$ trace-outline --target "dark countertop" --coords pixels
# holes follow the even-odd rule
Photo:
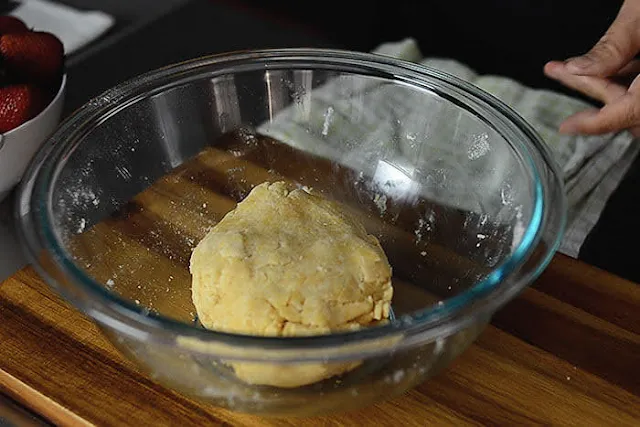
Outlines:
[[[139,19],[134,25],[69,59],[69,79],[66,109],[67,114],[100,92],[133,76],[167,64],[203,55],[242,49],[287,47],[300,46],[358,48],[363,46],[359,41],[347,46],[330,34],[281,16],[257,11],[238,2],[197,0],[174,1],[153,19]],[[631,170],[611,198],[600,220],[583,246],[580,257],[584,261],[634,281],[640,282],[640,271],[631,242],[640,241],[640,229],[635,225],[638,200],[636,193],[640,187],[640,160],[636,160]]]

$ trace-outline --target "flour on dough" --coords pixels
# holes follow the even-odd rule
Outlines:
[[[299,189],[292,190],[283,182],[259,184],[201,240],[191,255],[192,297],[201,323],[208,329],[241,334],[267,336],[295,336],[324,334],[336,331],[353,330],[387,319],[393,294],[390,265],[377,239],[371,235],[337,203]],[[237,376],[248,383],[287,387],[296,387],[316,382],[354,368],[358,363],[341,363],[285,365],[232,362]]]

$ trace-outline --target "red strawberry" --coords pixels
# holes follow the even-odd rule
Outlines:
[[[30,30],[23,21],[18,18],[12,16],[4,15],[0,15],[0,35],[5,34],[26,32]]]
[[[53,33],[30,31],[22,33],[7,34],[0,36],[0,53],[3,63],[12,74],[23,81],[35,83],[49,83],[57,79],[62,75],[64,58],[64,48],[60,40]]]
[[[38,88],[32,85],[24,84],[20,84],[0,88],[0,133],[5,133],[19,126],[30,119],[34,117],[41,111],[44,101],[42,94]]]

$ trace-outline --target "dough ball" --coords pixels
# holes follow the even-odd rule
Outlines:
[[[191,257],[192,297],[201,323],[208,329],[241,334],[268,336],[293,336],[314,335],[361,328],[388,318],[393,291],[391,283],[391,267],[377,239],[371,235],[338,204],[300,189],[291,190],[284,182],[260,184],[206,235],[194,250]],[[248,383],[287,387],[295,387],[313,383],[355,368],[357,363],[300,364],[295,366],[232,362],[237,376]]]

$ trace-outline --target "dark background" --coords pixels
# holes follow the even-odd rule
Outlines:
[[[338,44],[359,50],[370,50],[382,42],[409,37],[416,38],[425,56],[443,56],[458,59],[482,74],[491,73],[506,75],[533,87],[544,87],[565,91],[562,87],[548,80],[542,73],[542,67],[549,59],[563,59],[585,52],[601,37],[615,16],[622,2],[617,0],[474,0],[407,1],[322,0],[315,8],[302,8],[301,2],[292,0],[246,0],[240,3],[252,6],[275,17],[285,17],[289,20],[312,28]]]
[[[140,72],[194,56],[240,49],[295,46],[334,47],[368,51],[383,42],[415,37],[424,55],[451,57],[463,62],[482,74],[492,73],[508,76],[532,87],[552,89],[575,96],[582,96],[543,76],[542,67],[550,59],[563,59],[585,52],[600,38],[614,18],[621,4],[621,0],[445,0],[433,1],[325,0],[315,3],[285,0],[95,0],[92,4],[116,16],[118,23],[109,36],[70,58],[70,65],[79,70],[93,66],[99,77],[94,86],[104,89]],[[87,2],[82,0],[63,0],[76,7],[87,7]]]
[[[68,58],[68,92],[66,106],[67,114],[104,90],[138,74],[175,62],[203,55],[242,49],[310,46],[368,50],[383,42],[410,37],[416,38],[424,55],[449,57],[462,61],[480,73],[492,73],[508,76],[532,87],[551,89],[578,96],[542,75],[543,64],[550,59],[562,59],[585,52],[598,40],[615,17],[621,2],[616,0],[493,0],[392,1],[328,0],[313,3],[289,0],[94,0],[90,6],[114,14],[118,24],[103,38]],[[640,238],[636,217],[640,180],[640,161],[636,161],[630,172],[611,198],[599,222],[583,246],[580,259],[634,281],[640,282],[640,262],[636,261],[635,244]],[[63,1],[79,8],[90,7],[82,0]]]

